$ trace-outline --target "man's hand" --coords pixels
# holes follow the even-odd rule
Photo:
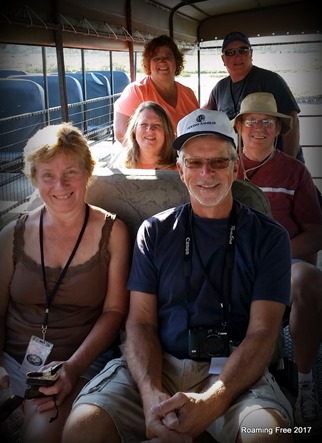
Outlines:
[[[183,436],[189,436],[193,439],[197,438],[214,420],[213,413],[209,414],[209,409],[204,402],[205,398],[205,394],[187,393],[179,392],[172,397],[161,402],[152,408],[152,413],[162,421],[162,425],[174,432]]]
[[[194,441],[190,435],[176,430],[176,428],[179,428],[179,419],[177,415],[176,410],[169,409],[169,411],[164,414],[160,407],[160,405],[172,399],[168,399],[150,408],[146,415],[146,429],[148,440],[142,443],[150,442],[157,443],[167,443],[171,441],[171,443],[191,443]]]

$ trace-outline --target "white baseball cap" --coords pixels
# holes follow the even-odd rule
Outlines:
[[[230,120],[224,112],[204,109],[197,109],[189,114],[179,121],[177,128],[177,137],[173,142],[173,149],[180,150],[189,138],[198,137],[196,136],[211,134],[220,136],[231,141],[236,147],[235,140],[235,134]]]

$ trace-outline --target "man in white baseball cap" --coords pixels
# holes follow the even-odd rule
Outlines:
[[[71,414],[66,425],[63,443],[77,443],[81,434],[83,442],[103,441],[107,434],[110,442],[140,442],[144,441],[190,443],[208,432],[217,442],[228,443],[239,441],[258,443],[258,433],[252,433],[252,429],[259,429],[261,442],[289,442],[292,423],[292,408],[267,368],[274,350],[290,289],[290,245],[287,231],[266,215],[251,210],[233,198],[231,188],[237,173],[238,161],[231,124],[224,112],[197,110],[180,120],[173,148],[179,151],[177,165],[180,176],[190,192],[190,202],[162,212],[143,222],[137,234],[128,286],[132,294],[126,330],[125,357],[107,364],[104,370],[86,386],[74,404],[75,412]],[[278,431],[285,427],[285,434]]]
[[[194,111],[179,121],[177,128],[177,138],[174,140],[173,145],[174,149],[180,150],[183,144],[189,139],[198,135],[213,134],[219,135],[235,144],[235,135],[231,123],[224,113],[220,112],[203,109],[199,109]]]

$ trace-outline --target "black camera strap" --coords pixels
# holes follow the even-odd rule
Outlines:
[[[236,203],[233,201],[232,209],[229,220],[229,232],[225,257],[221,281],[220,304],[222,311],[222,326],[228,331],[229,327],[230,307],[230,297],[231,289],[232,271],[234,266],[235,254],[235,247],[237,218]],[[189,213],[187,218],[185,239],[184,252],[184,269],[186,284],[186,291],[188,299],[190,295],[190,278],[192,271],[192,260],[193,248],[195,249],[200,263],[203,270],[203,276],[213,288],[213,284],[209,276],[209,271],[215,258],[215,253],[210,259],[204,268],[199,249],[196,243],[193,230],[192,210],[191,205],[188,205]]]

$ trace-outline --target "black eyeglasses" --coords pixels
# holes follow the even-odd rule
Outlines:
[[[152,58],[151,60],[156,63],[162,62],[164,61],[169,62],[174,60],[174,56],[172,55],[169,55],[160,57],[157,56]]]
[[[250,49],[249,47],[240,47],[238,48],[234,48],[228,49],[224,51],[223,52],[224,55],[230,57],[235,56],[237,52],[240,55],[244,55],[249,53]]]
[[[230,162],[233,159],[229,158],[223,158],[225,157],[216,158],[204,158],[192,157],[188,157],[184,159],[184,163],[187,168],[192,169],[201,169],[207,164],[209,165],[211,169],[224,169],[228,167]]]

